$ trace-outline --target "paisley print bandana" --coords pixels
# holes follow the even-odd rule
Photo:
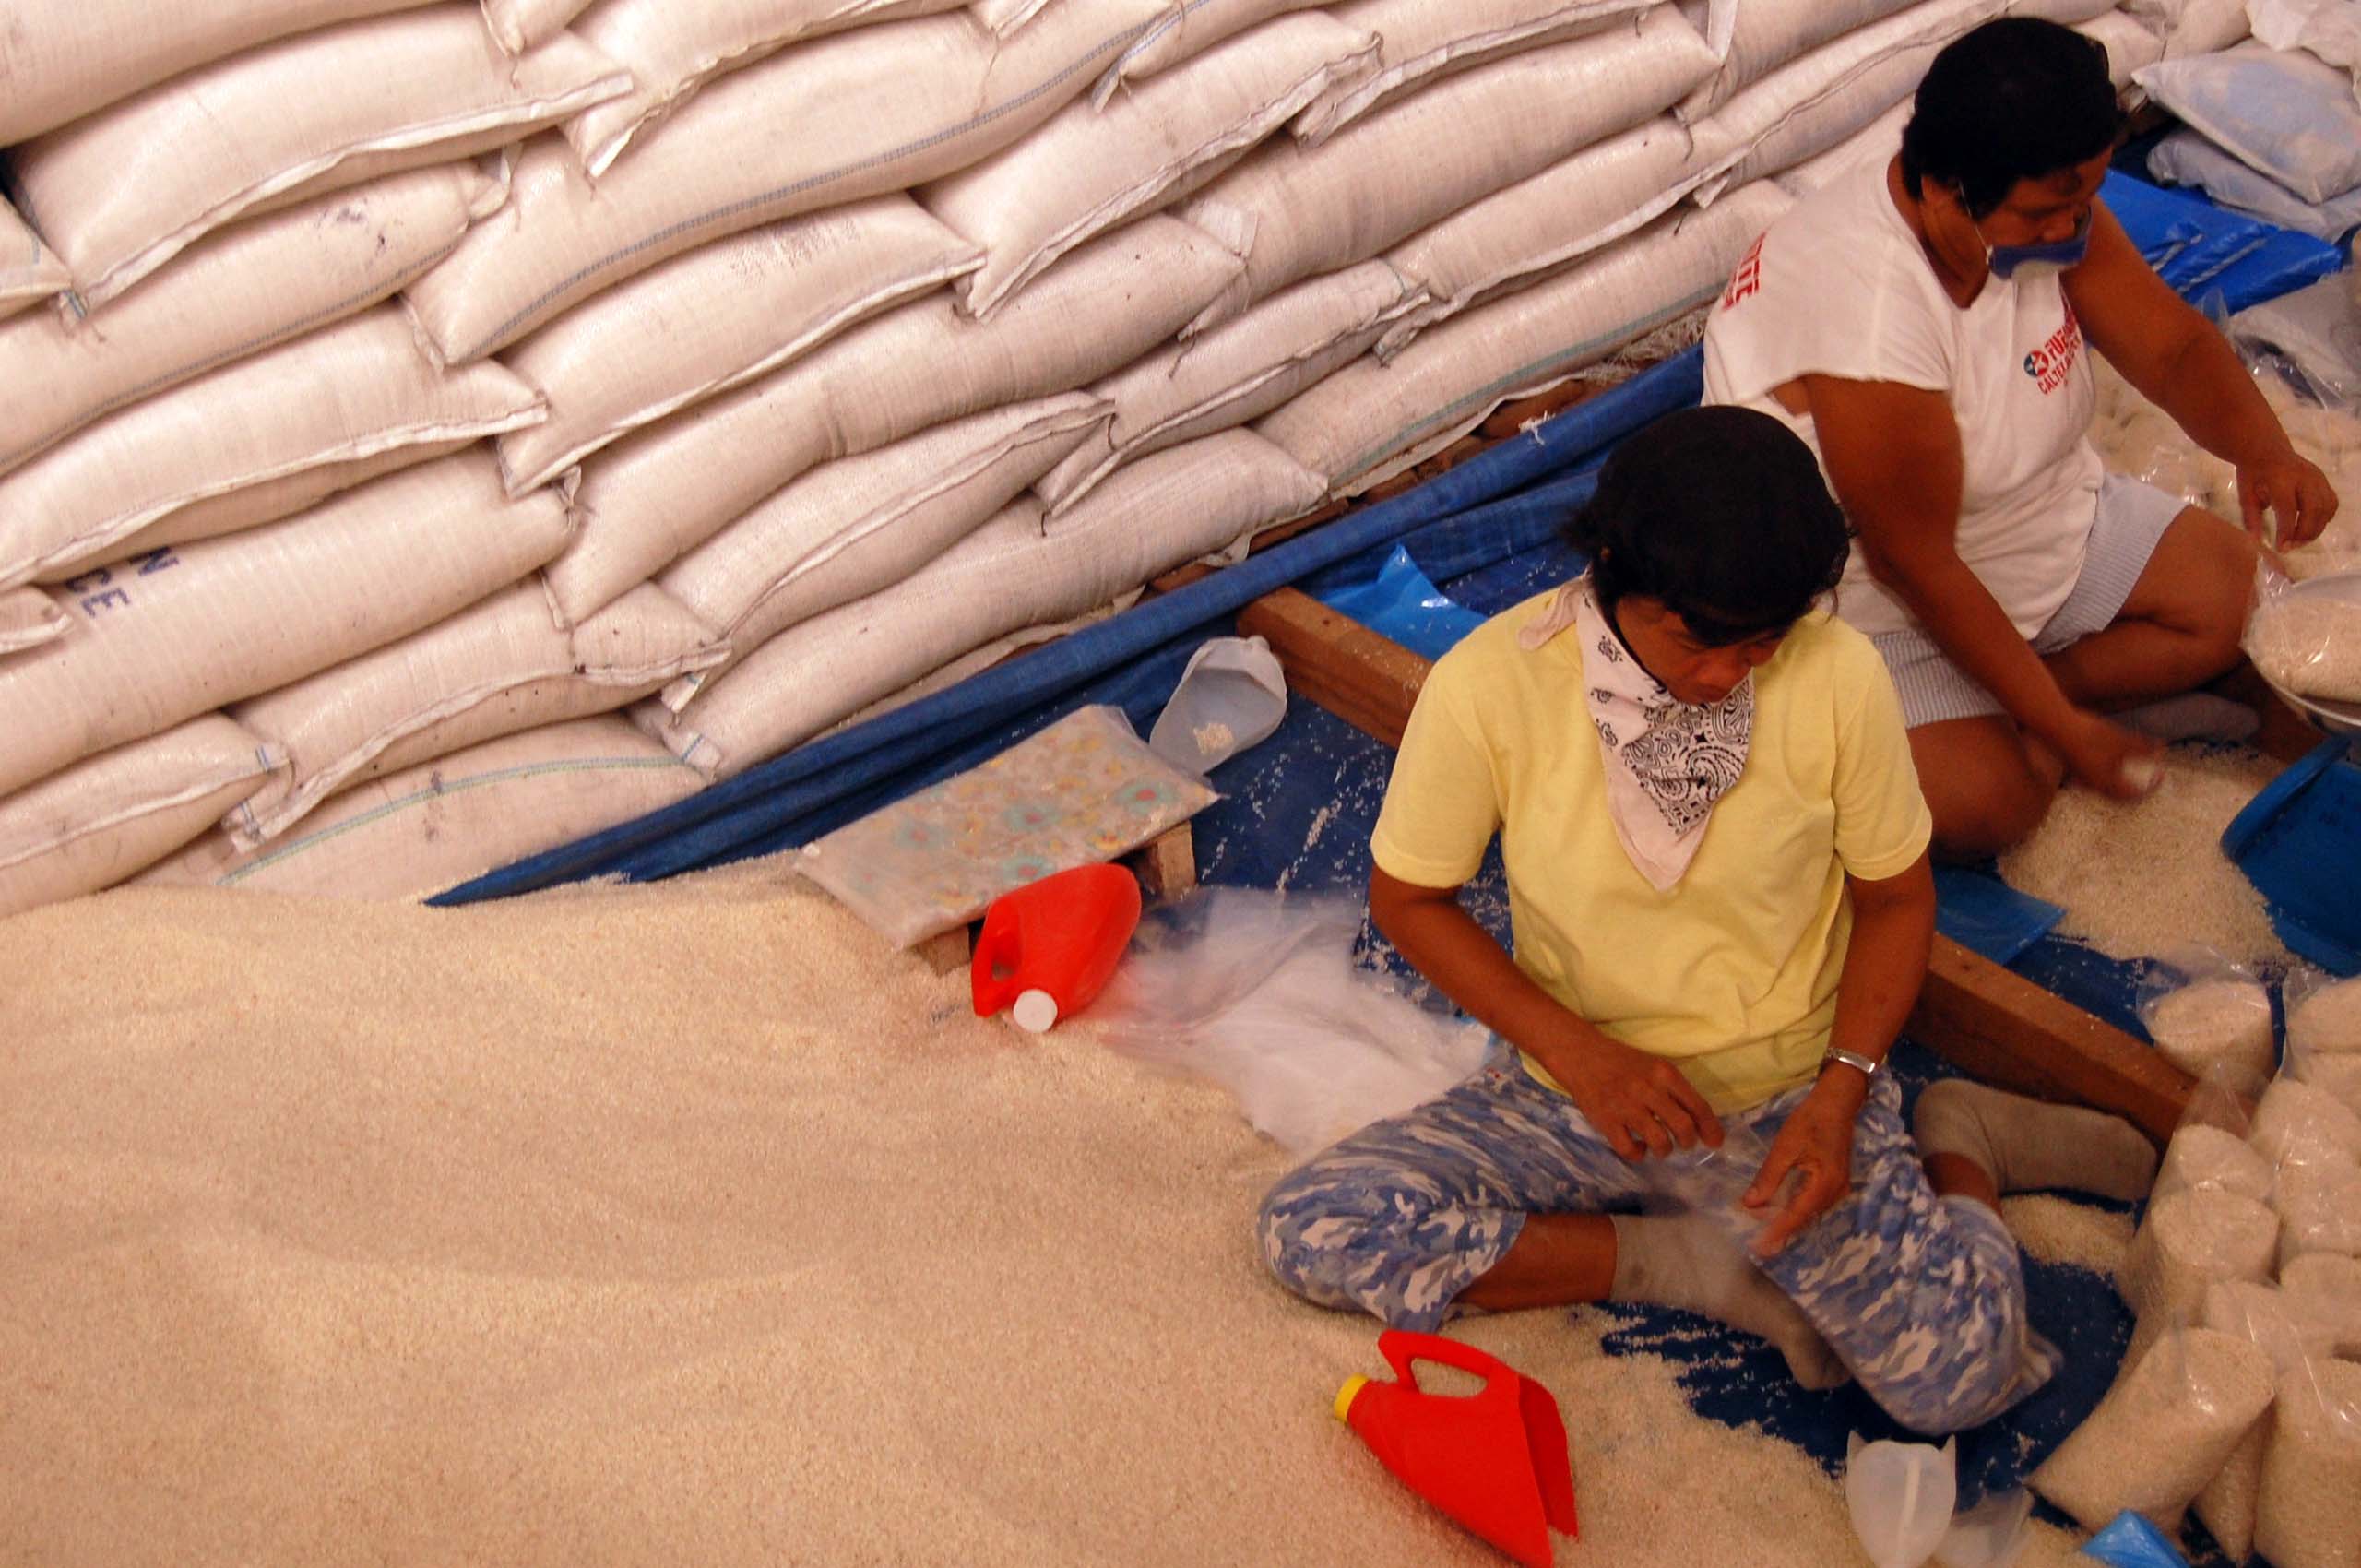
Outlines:
[[[1587,712],[1601,742],[1611,817],[1619,841],[1635,868],[1661,893],[1676,887],[1701,844],[1714,804],[1743,776],[1755,704],[1751,673],[1718,704],[1699,707],[1679,702],[1639,664],[1599,610],[1587,574],[1569,584],[1520,638],[1522,647],[1536,647],[1571,627],[1579,637],[1585,674]]]

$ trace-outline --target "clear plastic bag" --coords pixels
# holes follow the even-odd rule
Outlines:
[[[1097,1003],[1077,1019],[1121,1053],[1155,1066],[1208,1079],[1230,1090],[1253,1125],[1297,1156],[1307,1155],[1376,1121],[1405,1111],[1454,1086],[1483,1064],[1492,1037],[1479,1024],[1423,1009],[1389,979],[1358,967],[1354,956],[1364,912],[1358,898],[1278,894],[1253,889],[1209,888],[1146,917],[1126,959]]]
[[[2335,1330],[2275,1287],[2250,1281],[2214,1285],[2207,1293],[2202,1322],[2206,1328],[2246,1339],[2262,1349],[2272,1364],[2275,1398],[2318,1397],[2318,1369],[2334,1356]],[[2273,1422],[2259,1420],[2196,1500],[2195,1511],[2233,1562],[2244,1562],[2252,1547],[2262,1472],[2272,1437]]]
[[[2311,968],[2299,968],[2288,976],[2283,986],[2290,1063],[2308,1055],[2350,1055],[2361,1059],[2361,976],[2342,980]]]
[[[2209,947],[2188,944],[2166,951],[2144,965],[2136,990],[2139,1015],[2160,1055],[2195,1078],[2216,1081],[2235,1094],[2251,1097],[2260,1091],[2276,1063],[2270,992],[2250,969]]]
[[[2296,1311],[2327,1325],[2334,1337],[2337,1355],[2361,1359],[2361,1259],[2328,1253],[2303,1253],[2282,1267],[2280,1285]]]
[[[2273,1201],[2281,1218],[2279,1265],[2283,1270],[2299,1256],[2321,1253],[2350,1257],[2361,1255],[2361,1166],[2333,1160],[2292,1163],[2280,1169]]]
[[[2272,686],[2292,698],[2334,703],[2361,702],[2361,581],[2348,575],[2315,577],[2297,584],[2264,564],[2258,570],[2258,591],[2242,644],[2256,669]]]
[[[2193,1188],[2154,1198],[2128,1252],[2118,1280],[2119,1290],[2138,1319],[2126,1361],[2140,1360],[2174,1327],[2200,1321],[2207,1289],[2218,1282],[2268,1279],[2278,1249],[2279,1219],[2267,1205],[2216,1188]]]
[[[2168,1141],[2152,1194],[2152,1201],[2190,1189],[2216,1189],[2261,1204],[2270,1199],[2272,1179],[2271,1164],[2247,1142],[2251,1124],[2251,1101],[2213,1079],[2201,1079],[2192,1091],[2172,1138]]]
[[[2319,1365],[2308,1385],[2284,1388],[2272,1419],[2272,1431],[2260,1473],[2254,1545],[2276,1568],[2351,1568],[2361,1536],[2361,1364],[2340,1360]]]
[[[1957,1498],[1955,1443],[1950,1441],[1940,1446],[1887,1440],[1865,1443],[1857,1432],[1849,1434],[1844,1488],[1849,1516],[1857,1536],[1874,1568],[1921,1568],[1933,1555],[1950,1527]]]
[[[2258,1103],[2248,1137],[2253,1146],[2278,1172],[2291,1163],[2352,1163],[2361,1160],[2361,1116],[2326,1091],[2290,1075],[2276,1077]]]

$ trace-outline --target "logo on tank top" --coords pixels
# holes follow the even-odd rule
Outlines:
[[[2041,394],[2049,394],[2064,385],[2080,354],[2084,340],[2070,303],[2061,298],[2064,313],[2060,326],[2044,343],[2024,357],[2023,372],[2034,378]]]
[[[1721,300],[1721,309],[1727,310],[1733,308],[1746,299],[1761,291],[1761,254],[1767,233],[1757,238],[1740,261]]]

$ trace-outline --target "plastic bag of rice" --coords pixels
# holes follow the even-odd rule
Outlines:
[[[2259,1103],[2249,1134],[2250,1144],[2276,1169],[2295,1163],[2353,1163],[2361,1160],[2361,1116],[2322,1089],[2284,1074],[2274,1080]]]
[[[2361,1259],[2333,1253],[2317,1253],[2302,1254],[2286,1264],[2281,1273],[2281,1289],[2298,1310],[2327,1324],[2333,1332],[2337,1355],[2361,1358]]]
[[[2361,1364],[2331,1360],[2314,1367],[2309,1388],[2285,1387],[2272,1418],[2272,1436],[2261,1468],[2254,1545],[2277,1568],[2351,1568],[2361,1560]]]
[[[2209,948],[2190,945],[2164,954],[2144,968],[2139,984],[2138,1015],[2161,1055],[2196,1078],[2216,1080],[2235,1094],[2251,1095],[2260,1091],[2272,1074],[2275,1060],[2271,995],[2248,968]]]
[[[2231,1282],[2210,1287],[2204,1302],[2203,1327],[2249,1340],[2262,1349],[2272,1361],[2277,1397],[2285,1398],[2291,1390],[2307,1393],[2312,1385],[2314,1365],[2333,1358],[2334,1330],[2275,1287],[2253,1282]],[[2272,1433],[2272,1422],[2259,1420],[2195,1502],[2195,1512],[2232,1561],[2243,1562],[2251,1550],[2261,1474]]]
[[[2136,1509],[2169,1535],[2177,1531],[2187,1506],[2215,1476],[2272,1400],[2271,1360],[2263,1349],[2243,1337],[2194,1327],[2161,1336],[2116,1383],[2091,1415],[2029,1478],[2034,1489],[2091,1529],[2100,1529],[2120,1511]]]
[[[2308,1051],[2361,1054],[2361,977],[2338,981],[2313,970],[2303,970],[2290,976],[2282,989],[2287,1014],[2287,1039],[2291,1054]]]
[[[2296,1162],[2280,1168],[2274,1199],[2281,1219],[2279,1262],[2282,1268],[2303,1254],[2324,1253],[2350,1256],[2361,1254],[2361,1166],[2333,1161]]]
[[[2217,1190],[2260,1204],[2269,1201],[2272,1187],[2272,1167],[2241,1136],[2222,1127],[2198,1123],[2185,1123],[2175,1134],[2167,1146],[2153,1191],[2159,1196],[2186,1189]]]
[[[2245,648],[2258,670],[2274,684],[2288,692],[2329,701],[2361,701],[2361,602],[2325,593],[2292,591],[2284,579],[2266,573],[2267,579],[2246,631]]]
[[[2117,1285],[2140,1321],[2128,1359],[2136,1360],[2173,1325],[2200,1320],[2207,1289],[2215,1282],[2268,1279],[2278,1247],[2279,1218],[2266,1205],[2217,1189],[2195,1189],[2166,1194],[2153,1200],[2127,1255]]]

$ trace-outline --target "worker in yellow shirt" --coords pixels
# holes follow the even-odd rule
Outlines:
[[[2135,1198],[2153,1177],[2154,1150],[2123,1121],[1950,1080],[1920,1096],[1915,1143],[1883,1060],[1919,992],[1933,930],[1930,827],[1893,686],[1869,639],[1814,605],[1838,584],[1847,555],[1847,529],[1805,445],[1768,414],[1723,406],[1672,414],[1623,443],[1568,531],[1588,572],[1488,622],[1435,665],[1409,721],[1372,843],[1371,915],[1409,962],[1498,1036],[1487,1066],[1437,1100],[1355,1134],[1287,1175],[1264,1200],[1260,1240],[1279,1279],[1306,1298],[1429,1331],[1463,1308],[1504,1310],[1614,1298],[1705,1311],[1774,1341],[1806,1384],[1826,1386],[1851,1374],[1904,1425],[1935,1433],[1987,1421],[2048,1379],[2054,1353],[2027,1325],[2019,1252],[1996,1212],[2000,1191],[2058,1185]],[[1621,1214],[1739,1127],[1760,1160],[1726,1180],[1729,1201],[1668,1214]],[[1497,833],[1511,892],[1513,957],[1457,901]]]

